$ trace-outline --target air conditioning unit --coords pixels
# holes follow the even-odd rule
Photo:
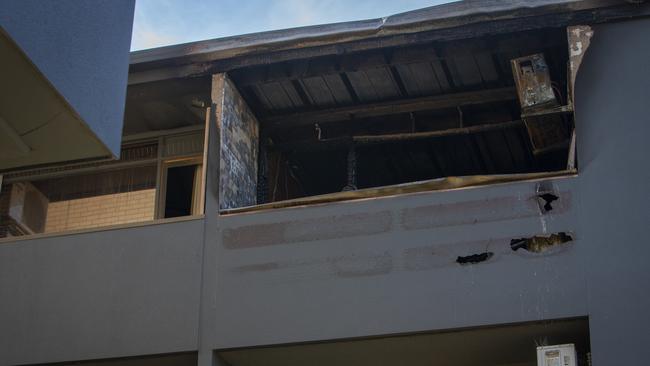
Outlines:
[[[45,223],[49,201],[46,196],[29,182],[20,182],[11,185],[10,200],[9,210],[8,214],[22,230],[27,233],[42,233],[45,227]]]
[[[537,348],[537,366],[577,366],[577,356],[574,344],[562,344],[564,345],[542,346]]]

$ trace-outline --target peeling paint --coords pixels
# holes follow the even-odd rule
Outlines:
[[[390,231],[393,225],[393,219],[390,211],[383,211],[375,213],[366,213],[342,215],[275,223],[251,225],[228,229],[224,229],[222,235],[224,247],[228,249],[239,249],[274,245],[352,237],[382,233]]]
[[[355,253],[344,255],[326,257],[301,260],[289,260],[250,264],[236,267],[229,271],[238,274],[270,273],[274,271],[287,270],[293,270],[293,274],[287,274],[287,277],[294,280],[301,277],[299,275],[295,275],[295,271],[315,274],[329,277],[334,276],[345,278],[352,278],[381,275],[390,273],[394,267],[393,255],[386,251],[379,253]]]
[[[259,272],[263,272],[275,270],[282,268],[280,264],[276,262],[266,262],[268,263],[263,263],[247,265],[242,266],[234,268],[232,272],[238,273]]]
[[[340,257],[332,259],[329,262],[332,270],[338,277],[349,278],[371,276],[386,274],[392,271],[393,267],[393,259],[389,252],[384,252],[384,253],[370,257],[362,258]]]
[[[577,74],[585,54],[590,45],[594,32],[590,26],[586,25],[567,26],[567,35],[569,47],[569,81],[568,85],[569,91],[569,104],[573,106],[574,98],[574,88]]]
[[[473,224],[501,221],[538,216],[540,211],[537,201],[537,196],[533,195],[532,199],[524,200],[517,196],[500,197],[483,200],[409,208],[402,211],[402,227],[407,230],[413,230]],[[571,192],[558,192],[558,198],[553,207],[553,213],[558,214],[566,212],[571,206]]]

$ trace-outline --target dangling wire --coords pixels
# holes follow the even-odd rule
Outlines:
[[[273,187],[272,197],[271,201],[275,203],[276,198],[276,194],[278,187],[280,173],[279,168],[280,170],[281,156],[277,156],[277,160],[275,172],[274,186]]]
[[[348,191],[357,190],[357,157],[355,148],[354,144],[351,144],[348,151],[347,162],[347,183],[343,190],[344,191]]]
[[[555,93],[561,105],[563,105],[565,104],[563,96],[561,91],[557,83],[552,81],[551,86]]]
[[[320,141],[321,141],[322,130],[321,129],[318,123],[315,123],[314,125],[316,133],[317,133],[317,140]]]

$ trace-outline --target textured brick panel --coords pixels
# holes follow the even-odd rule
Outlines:
[[[221,172],[220,179],[220,208],[225,209],[256,205],[256,198],[259,134],[259,123],[237,90],[228,79],[225,80],[223,98],[223,109],[221,123],[221,144],[220,167]]]
[[[155,189],[142,190],[122,193],[112,194],[54,202],[49,203],[45,228],[45,232],[57,232],[67,230],[82,229],[114,225],[147,221],[154,219],[155,199]]]

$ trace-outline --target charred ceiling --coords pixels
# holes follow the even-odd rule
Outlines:
[[[543,88],[551,97],[553,107],[566,105],[568,48],[565,28],[549,28],[542,31],[518,32],[506,35],[481,37],[463,41],[435,42],[415,46],[393,47],[338,56],[325,56],[232,70],[229,75],[258,119],[261,133],[258,204],[307,196],[457,176],[528,173],[565,170],[573,122],[571,113],[542,113],[535,117],[522,118],[522,113],[531,109],[522,108],[511,61],[531,55],[541,55],[547,82]]]

